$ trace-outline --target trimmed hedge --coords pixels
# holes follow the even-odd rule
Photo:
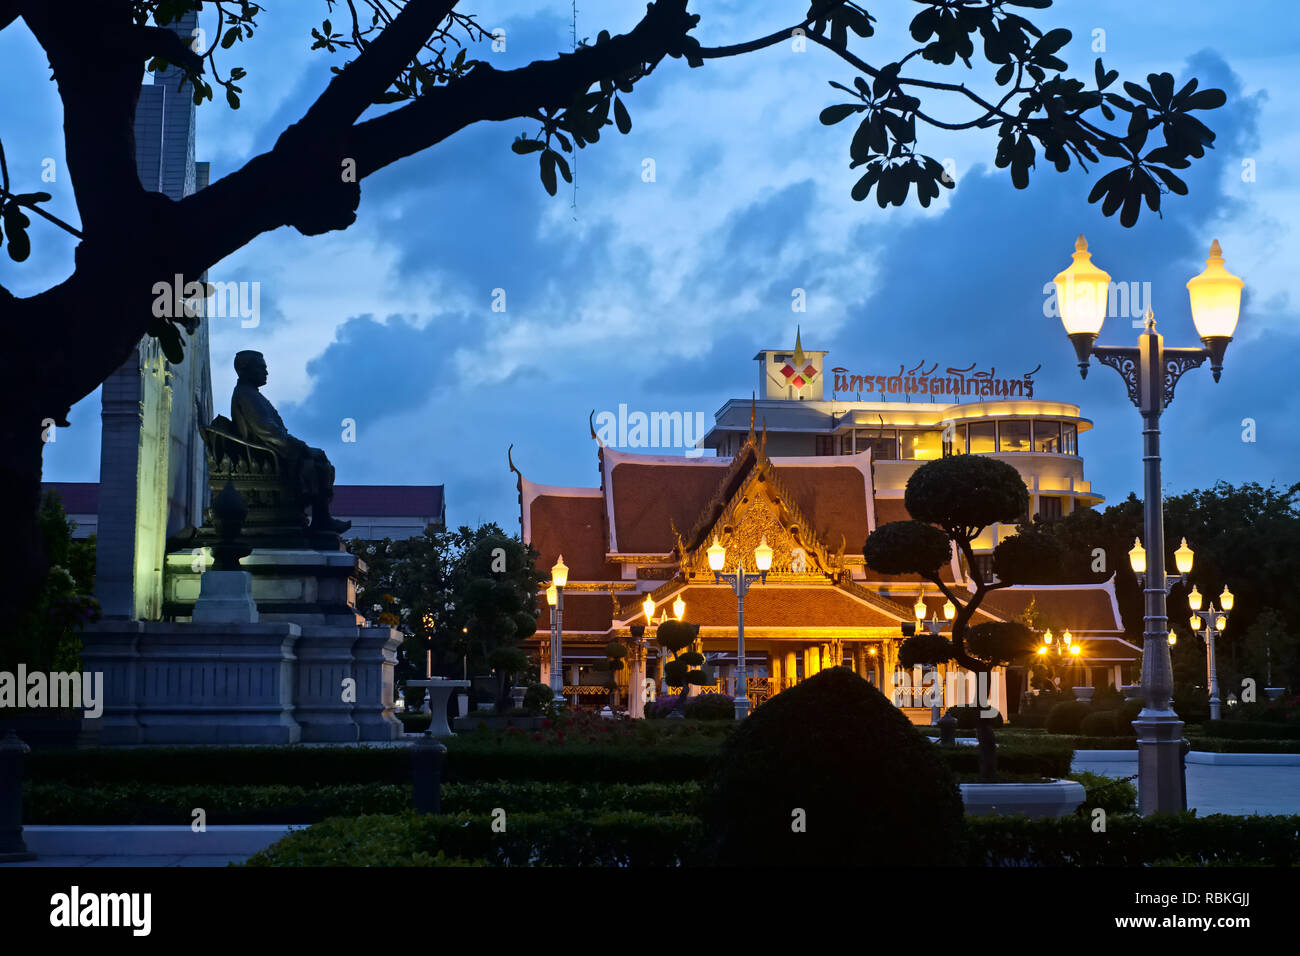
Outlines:
[[[1300,753],[1300,741],[1292,740],[1237,740],[1198,736],[1188,734],[1187,738],[1195,751],[1218,753],[1285,753],[1289,754]]]
[[[249,859],[248,866],[435,866],[437,858],[482,861],[488,865],[527,866],[618,866],[671,867],[699,861],[704,832],[699,818],[685,815],[654,815],[631,811],[588,813],[576,810],[555,810],[544,814],[512,813],[506,810],[503,832],[492,824],[501,816],[466,814],[436,817],[411,814],[331,819],[293,833]]]
[[[1069,741],[1043,737],[1042,741],[997,741],[997,760],[999,773],[1061,778],[1069,775],[1074,749]],[[979,772],[978,748],[974,746],[942,747],[934,745],[935,752],[954,774],[975,774]]]
[[[1210,720],[1205,722],[1202,728],[1203,733],[1208,736],[1239,740],[1300,740],[1300,723],[1289,723],[1278,721],[1250,720],[1231,719],[1233,720]]]
[[[1094,810],[1100,808],[1108,815],[1133,813],[1137,811],[1138,792],[1134,782],[1136,776],[1116,778],[1085,772],[1072,772],[1068,778],[1084,785],[1085,797],[1083,802],[1075,811],[1075,815],[1090,818]]]
[[[412,779],[408,747],[313,747],[283,746],[279,747],[178,747],[36,751],[27,756],[27,777],[31,780],[93,787],[108,784],[189,784],[322,786],[365,783],[407,784]],[[483,732],[449,739],[445,778],[450,782],[513,780],[637,783],[701,780],[710,775],[721,745],[721,738],[692,734],[669,742],[642,740],[625,744],[595,745],[584,742],[544,743],[532,740],[511,739],[511,735]]]
[[[59,783],[29,783],[25,786],[24,825],[176,825],[192,823],[192,809],[204,808],[209,824],[314,823],[333,816],[404,813],[410,809],[412,796],[410,785],[362,784],[325,787],[185,785],[114,785],[86,788]],[[701,787],[697,782],[654,784],[493,783],[447,784],[442,789],[443,813],[488,813],[500,806],[510,812],[543,812],[559,806],[587,810],[633,810],[656,813],[697,813]]]
[[[983,817],[967,819],[968,865],[982,866],[1085,866],[1203,865],[1292,866],[1300,856],[1300,816],[1251,816],[1217,815],[1197,817],[1191,813],[1145,816],[1109,815],[1105,833],[1094,832],[1088,817],[1028,819],[1021,817]]]
[[[944,715],[953,717],[956,721],[956,729],[961,730],[973,730],[977,728],[978,721],[982,708],[976,705],[962,705],[950,707]],[[992,722],[995,728],[1003,726],[1002,714],[998,711]]]
[[[1091,713],[1091,707],[1088,703],[1080,701],[1061,701],[1053,706],[1049,712],[1045,724],[1046,730],[1052,734],[1078,734],[1084,717]]]
[[[1084,716],[1080,724],[1080,731],[1083,736],[1090,737],[1111,737],[1118,736],[1117,725],[1117,717],[1116,712],[1109,710],[1095,711]]]
[[[505,832],[493,832],[491,815],[418,816],[411,814],[334,818],[293,833],[248,860],[249,866],[336,866],[595,865],[648,867],[708,863],[699,851],[705,834],[700,819],[688,816],[654,816],[633,812],[590,814],[572,810],[541,814],[507,813]],[[1300,816],[1254,816],[1167,814],[1145,817],[1108,813],[1106,832],[1094,832],[1090,815],[1058,818],[984,817],[966,819],[963,856],[967,866],[1082,866],[1213,865],[1290,866],[1300,855]]]

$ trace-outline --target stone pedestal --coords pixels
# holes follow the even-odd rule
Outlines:
[[[104,673],[104,709],[101,718],[83,721],[83,738],[96,737],[101,745],[205,743],[209,744],[378,741],[399,739],[401,726],[394,713],[393,674],[401,634],[393,629],[350,626],[299,625],[287,622],[232,623],[105,621],[87,626],[83,634],[83,668]]]
[[[1177,812],[1186,809],[1183,730],[1184,722],[1177,719],[1172,711],[1152,713],[1144,710],[1132,724],[1136,732],[1138,748],[1139,810],[1144,817],[1156,812]]]
[[[403,731],[401,722],[395,717],[394,704],[395,695],[394,672],[397,656],[396,652],[402,641],[402,633],[387,627],[362,627],[353,646],[354,674],[356,681],[356,702],[353,708],[353,718],[359,729],[360,741],[397,740]]]
[[[250,574],[252,595],[262,621],[284,621],[305,625],[356,626],[365,622],[355,609],[357,579],[364,566],[354,555],[342,550],[254,550],[239,562],[242,571]],[[199,564],[211,565],[210,556],[200,562],[192,551],[179,551],[166,555],[163,615],[180,620],[191,619],[202,588],[201,580],[214,572],[198,573],[194,567]]]
[[[278,744],[298,742],[302,731],[293,716],[293,650],[301,629],[288,623],[220,624],[109,621],[87,626],[83,634],[83,663],[86,670],[104,672],[105,699],[103,717],[83,723],[98,726],[99,744],[244,743]]]
[[[193,608],[192,620],[197,623],[259,623],[259,615],[257,607],[252,597],[251,585],[252,575],[245,571],[222,571],[210,570],[201,576],[200,594]]]
[[[353,647],[358,638],[358,627],[303,625],[303,639],[299,642],[296,682],[296,717],[302,727],[302,740],[306,742],[356,742],[360,739],[359,728],[353,717],[355,703],[344,700],[345,680],[354,679]]]

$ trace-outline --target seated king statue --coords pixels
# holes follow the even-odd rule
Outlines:
[[[276,409],[258,390],[269,380],[264,356],[258,351],[244,350],[234,356],[234,367],[238,377],[231,400],[231,419],[241,440],[271,449],[281,461],[281,473],[291,480],[296,477],[303,499],[311,504],[312,519],[309,531],[340,534],[351,527],[351,522],[334,519],[330,514],[330,505],[333,496],[335,471],[324,451],[311,447],[289,433]]]

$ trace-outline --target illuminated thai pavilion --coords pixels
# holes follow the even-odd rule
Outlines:
[[[632,639],[647,622],[642,604],[649,595],[657,610],[622,680],[663,677],[653,626],[684,600],[684,620],[700,626],[699,645],[724,691],[733,693],[737,646],[737,599],[729,586],[715,583],[705,552],[716,537],[726,548],[729,570],[742,556],[752,572],[754,549],[764,538],[775,552],[771,570],[745,597],[745,641],[750,699],[756,704],[826,667],[844,665],[870,681],[920,722],[931,718],[909,694],[920,674],[896,666],[905,623],[914,622],[917,599],[925,601],[927,618],[942,618],[943,596],[917,576],[884,576],[866,567],[861,546],[878,525],[909,517],[902,501],[907,478],[926,459],[962,452],[992,455],[1017,467],[1030,493],[1030,512],[1050,517],[1102,502],[1084,478],[1077,435],[1092,426],[1076,406],[1032,398],[1032,373],[1015,379],[1015,397],[998,397],[1013,386],[973,369],[901,369],[897,376],[862,376],[835,368],[835,398],[823,399],[824,352],[804,351],[798,338],[794,350],[758,352],[761,397],[724,403],[701,444],[717,454],[696,457],[615,449],[592,428],[599,475],[598,487],[554,487],[517,475],[523,537],[537,549],[543,574],[562,555],[567,567],[562,633],[564,693],[575,701],[605,702],[604,675],[592,668],[614,638]],[[1000,588],[988,595],[974,621],[1019,619],[1031,601],[1048,619],[1064,623],[1081,649],[1070,682],[1120,685],[1120,666],[1136,660],[1139,648],[1125,640],[1112,578],[1103,584]],[[989,528],[977,544],[977,568],[966,568],[955,554],[940,576],[962,593],[974,590],[973,576],[989,574],[993,543],[1016,531],[1008,525]],[[544,675],[549,673],[551,610],[542,598],[538,632],[532,641]],[[1024,674],[1015,669],[993,688],[1003,713],[1023,690]],[[868,380],[881,401],[838,398],[848,383],[865,392]],[[672,430],[673,419],[663,414],[658,428]],[[919,393],[946,401],[910,401]]]

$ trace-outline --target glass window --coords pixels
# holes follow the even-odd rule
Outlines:
[[[999,447],[1001,452],[1029,452],[1031,448],[1031,422],[1024,420],[1008,420],[999,423]]]
[[[966,454],[966,425],[949,425],[943,431],[943,456]]]
[[[1062,423],[1062,453],[1072,455],[1077,455],[1077,426],[1072,423]]]
[[[996,449],[996,423],[992,422],[971,423],[968,428],[969,440],[969,453],[974,454],[986,454],[993,453]]]
[[[938,430],[912,431],[900,431],[901,459],[932,460],[941,457],[942,449],[942,432]]]
[[[1044,453],[1059,453],[1061,449],[1061,423],[1054,421],[1036,420],[1033,424],[1033,443],[1035,452]]]
[[[856,437],[856,444],[859,452],[867,448],[871,448],[871,456],[874,461],[885,460],[897,460],[899,456],[897,434],[896,430],[864,429],[858,429]]]

